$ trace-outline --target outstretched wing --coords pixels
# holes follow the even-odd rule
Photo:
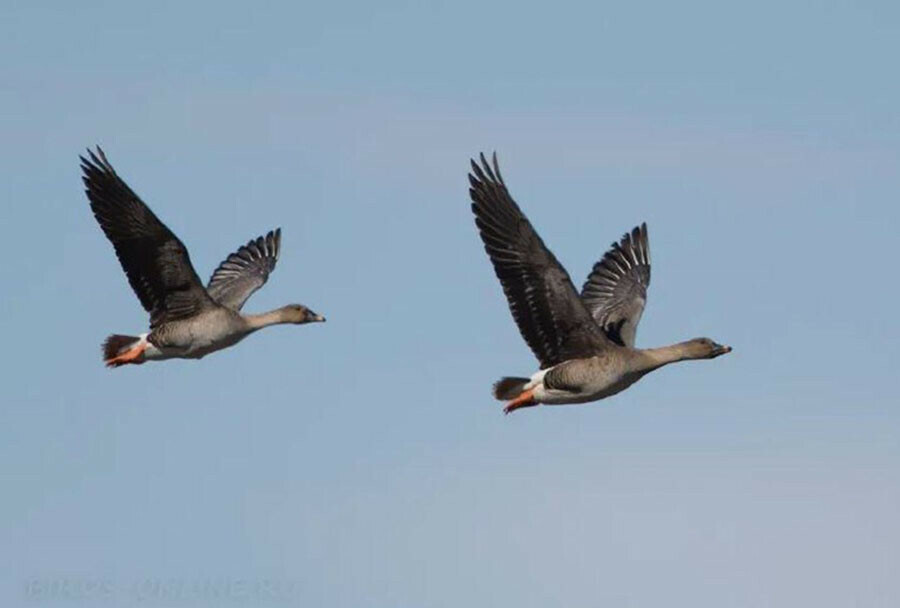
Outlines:
[[[651,273],[649,245],[646,222],[626,234],[606,252],[602,259],[595,264],[582,289],[582,299],[598,324],[610,339],[619,345],[634,347],[636,330],[645,306]]]
[[[482,240],[506,295],[511,312],[523,337],[539,361],[542,369],[547,368],[569,359],[587,357],[613,345],[599,328],[578,296],[568,274],[548,249],[508,192],[501,176],[495,153],[492,169],[482,153],[480,166],[472,160],[472,172],[469,176],[472,207]]]
[[[207,286],[207,291],[212,299],[222,305],[235,310],[240,310],[249,297],[266,283],[269,275],[275,268],[280,250],[281,230],[279,228],[265,235],[252,240],[227,257],[216,269],[212,275]]]
[[[116,173],[98,146],[96,154],[88,149],[88,158],[80,157],[84,183],[91,208],[100,226],[111,243],[134,291],[144,307],[150,314],[152,328],[169,321],[191,317],[206,307],[214,305],[208,296],[193,267],[185,246],[152,212]]]

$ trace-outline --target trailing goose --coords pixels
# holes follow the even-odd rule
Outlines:
[[[495,153],[491,167],[482,153],[479,163],[471,160],[470,195],[476,225],[507,299],[513,317],[524,339],[539,361],[540,371],[529,377],[504,377],[493,386],[494,398],[508,401],[505,412],[541,404],[553,405],[592,402],[623,391],[648,373],[670,363],[695,359],[712,359],[733,350],[708,338],[698,338],[661,348],[639,349],[634,344],[637,326],[644,309],[650,278],[650,254],[646,223],[623,235],[594,266],[579,295],[566,271],[547,247],[509,193],[501,175]]]
[[[213,273],[208,285],[204,287],[191,263],[187,249],[174,233],[166,227],[116,173],[98,146],[96,154],[88,149],[88,158],[80,157],[84,183],[91,208],[101,228],[111,243],[133,290],[150,317],[150,331],[136,336],[114,334],[108,337],[102,346],[105,363],[111,367],[174,358],[198,359],[210,353],[231,346],[261,328],[278,324],[301,324],[326,320],[301,304],[293,304],[262,314],[244,314],[240,311],[248,298],[264,284],[275,267],[280,251],[281,231],[277,229],[250,241],[226,258]]]

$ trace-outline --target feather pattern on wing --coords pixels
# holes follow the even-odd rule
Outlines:
[[[502,178],[495,154],[492,168],[482,153],[480,165],[472,161],[472,172],[469,176],[472,208],[482,240],[506,295],[511,312],[523,337],[544,369],[566,360],[591,356],[602,349],[614,347],[593,319],[578,295],[567,272],[548,249],[509,193]]]
[[[227,257],[216,269],[209,280],[207,290],[212,299],[224,306],[239,311],[252,294],[264,285],[276,265],[280,250],[281,230],[279,228],[264,235],[252,240]]]
[[[624,235],[618,243],[613,243],[610,249],[594,266],[583,287],[581,296],[594,318],[609,338],[619,345],[634,347],[636,331],[646,303],[648,287],[650,283],[651,269],[649,245],[646,222]]]
[[[143,306],[150,314],[152,329],[166,322],[190,317],[213,305],[191,263],[187,249],[172,231],[166,227],[116,173],[98,146],[96,154],[88,149],[88,158],[80,157],[84,183],[91,208],[104,233],[111,242],[131,286]]]

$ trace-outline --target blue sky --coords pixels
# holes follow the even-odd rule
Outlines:
[[[455,3],[152,3],[20,3],[6,8],[0,30],[0,160],[3,164],[0,329],[5,346],[0,434],[0,597],[3,605],[223,606],[210,590],[167,597],[162,589],[229,583],[235,604],[348,607],[555,606],[896,606],[900,600],[896,564],[900,558],[900,394],[894,369],[900,353],[894,270],[900,184],[900,86],[896,78],[900,11],[891,3],[553,3]],[[736,348],[727,358],[668,367],[608,401],[584,406],[535,408],[505,418],[488,392],[498,375],[531,373],[537,365],[516,331],[469,215],[466,176],[469,156],[496,149],[510,190],[578,284],[611,241],[641,221],[648,221],[655,271],[637,343],[650,347],[704,334]],[[148,322],[82,195],[77,155],[93,143],[102,145],[116,169],[187,245],[202,278],[238,244],[281,225],[284,251],[269,284],[247,304],[251,312],[299,301],[328,316],[327,325],[271,329],[204,360],[106,370],[98,346],[109,332],[140,332]],[[281,585],[275,599],[258,591],[262,580]]]

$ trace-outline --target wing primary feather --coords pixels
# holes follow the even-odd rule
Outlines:
[[[503,180],[496,154],[492,154],[490,163],[482,152],[478,162],[470,160],[471,172],[469,176],[471,206],[482,241],[506,296],[510,309],[523,337],[544,368],[568,359],[589,356],[612,344],[596,324],[579,298],[566,271],[547,248],[521,210],[509,194]]]
[[[87,158],[80,156],[83,183],[92,211],[102,230],[111,243],[133,290],[151,317],[151,329],[165,322],[194,315],[211,304],[190,261],[189,254],[183,244],[117,174],[101,148],[97,145],[96,152],[87,148]]]
[[[594,318],[612,341],[627,346],[633,346],[637,327],[646,303],[646,294],[650,281],[650,256],[646,222],[623,234],[621,240],[613,243],[610,248],[595,265],[582,288],[582,298]]]
[[[281,229],[277,228],[265,235],[252,239],[225,258],[212,274],[207,286],[207,290],[211,298],[222,305],[239,311],[249,297],[265,284],[276,265],[280,253]]]

